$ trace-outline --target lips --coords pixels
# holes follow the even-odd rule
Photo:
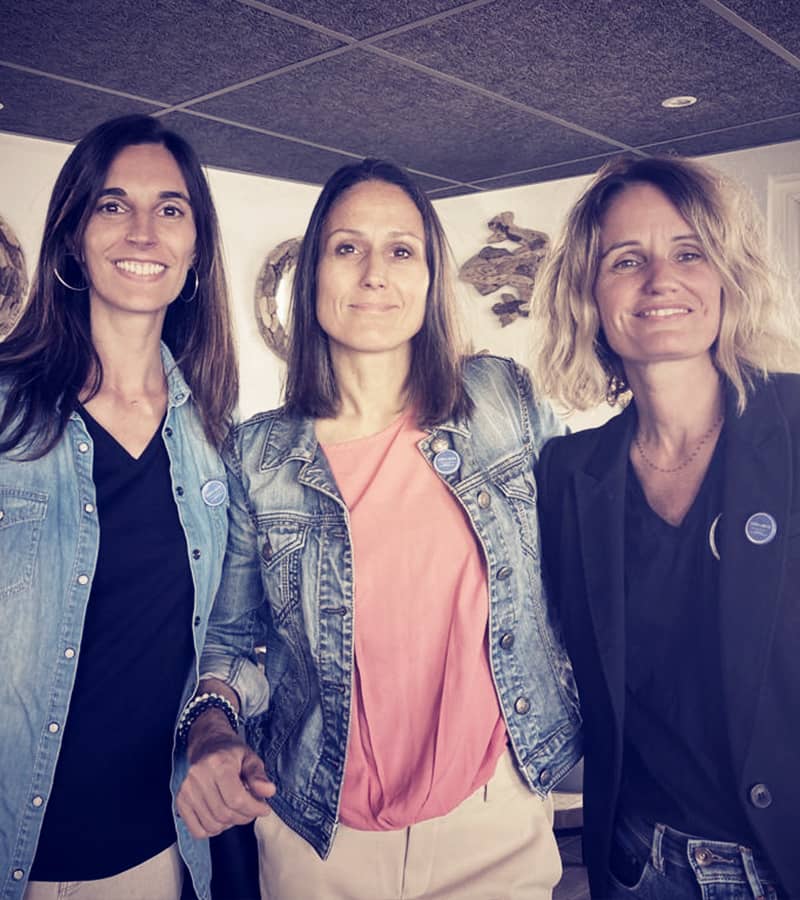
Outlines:
[[[163,264],[156,262],[123,259],[114,261],[115,267],[126,273],[143,277],[153,276],[161,274],[167,267]]]

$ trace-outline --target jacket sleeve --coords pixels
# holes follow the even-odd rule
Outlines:
[[[230,499],[228,541],[220,585],[210,617],[206,641],[200,661],[201,678],[213,677],[225,682],[236,691],[240,701],[240,714],[245,717],[263,712],[269,704],[269,688],[265,675],[256,660],[256,648],[266,645],[266,631],[263,611],[266,605],[260,575],[257,532],[250,512],[241,464],[235,445],[231,440],[223,454],[228,471]]]

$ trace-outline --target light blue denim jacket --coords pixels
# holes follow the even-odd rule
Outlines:
[[[200,671],[224,679],[240,696],[249,742],[260,755],[278,788],[271,807],[322,856],[328,855],[336,828],[348,737],[352,686],[355,577],[348,513],[309,420],[290,417],[279,410],[258,415],[237,428],[226,456],[231,494],[230,537],[221,587],[212,615]],[[443,442],[460,454],[460,468],[451,475],[440,475],[468,516],[485,559],[490,601],[488,631],[491,669],[515,757],[529,788],[544,796],[580,757],[580,720],[572,671],[546,603],[541,580],[534,463],[544,442],[560,429],[550,409],[534,401],[527,375],[511,361],[482,355],[467,362],[465,380],[476,409],[468,421],[450,422],[431,430],[418,446],[429,466]],[[255,663],[255,647],[266,644],[266,680]]]
[[[0,456],[0,790],[0,899],[15,900],[23,895],[53,779],[79,658],[84,617],[93,581],[99,538],[93,471],[93,445],[81,417],[73,413],[59,444],[41,460],[21,461],[10,454]],[[186,537],[187,553],[195,586],[194,631],[195,663],[186,680],[184,702],[196,687],[198,654],[204,640],[210,609],[220,578],[227,533],[227,503],[222,491],[206,489],[206,496],[219,505],[206,504],[200,490],[209,480],[227,484],[223,463],[206,438],[186,384],[165,345],[161,353],[168,379],[168,408],[162,432],[168,452],[175,500]],[[186,860],[208,881],[207,863],[201,848],[181,833]],[[120,729],[125,727],[125,711],[120,709]]]

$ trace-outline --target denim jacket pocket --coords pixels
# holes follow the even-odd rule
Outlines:
[[[0,484],[0,557],[4,561],[0,569],[0,598],[25,589],[31,584],[38,547],[47,510],[48,494],[20,489]]]

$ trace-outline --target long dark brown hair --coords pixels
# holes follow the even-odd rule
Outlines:
[[[102,363],[91,341],[88,290],[69,290],[55,277],[55,270],[75,289],[89,285],[87,272],[80,261],[85,230],[113,160],[129,145],[162,144],[173,156],[187,184],[196,230],[194,267],[199,284],[191,303],[173,302],[167,310],[162,335],[189,385],[208,439],[218,447],[226,435],[238,394],[237,362],[231,330],[226,280],[221,252],[218,222],[210,191],[196,154],[185,140],[148,115],[131,115],[110,120],[94,128],[76,145],[59,174],[50,199],[39,258],[26,307],[11,334],[0,345],[0,382],[5,392],[5,404],[0,415],[0,453],[25,445],[27,454],[34,458],[46,454],[60,439],[82,392],[94,397],[103,382]],[[183,293],[190,296],[195,282],[190,272]]]
[[[318,418],[334,417],[339,410],[340,398],[331,361],[327,336],[318,323],[316,312],[317,276],[324,224],[333,206],[341,195],[359,183],[371,181],[386,182],[403,190],[419,211],[423,221],[429,284],[422,328],[412,339],[412,359],[406,386],[407,396],[421,426],[433,426],[449,419],[468,415],[472,407],[463,387],[462,349],[456,324],[447,242],[439,219],[428,198],[406,172],[391,162],[368,158],[359,163],[342,166],[328,179],[314,207],[302,244],[293,283],[290,341],[285,397],[286,408],[291,413]]]

